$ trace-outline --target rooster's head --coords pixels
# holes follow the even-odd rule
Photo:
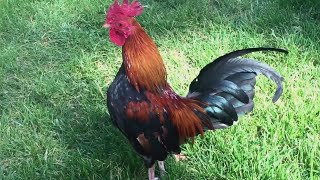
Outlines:
[[[133,19],[134,17],[139,15],[142,13],[143,9],[142,5],[136,0],[132,1],[134,2],[129,3],[129,0],[123,0],[123,4],[119,4],[118,0],[115,0],[113,4],[110,7],[107,13],[106,12],[106,17],[105,24],[102,26],[105,28],[110,28],[110,38],[112,42],[119,46],[125,45],[124,44],[126,39],[132,34],[134,30],[134,26],[132,25]]]

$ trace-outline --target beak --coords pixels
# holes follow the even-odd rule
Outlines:
[[[109,28],[110,26],[110,24],[106,23],[101,27],[105,28]]]

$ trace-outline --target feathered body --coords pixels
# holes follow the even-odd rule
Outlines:
[[[156,160],[164,161],[169,153],[179,153],[181,144],[185,142],[187,138],[192,138],[199,134],[203,135],[206,130],[210,130],[224,128],[232,125],[238,121],[238,116],[252,111],[253,107],[254,89],[257,75],[262,74],[274,81],[277,85],[277,89],[273,99],[274,103],[281,96],[283,78],[274,70],[266,64],[250,59],[238,58],[242,55],[257,51],[275,51],[287,53],[286,50],[271,48],[253,48],[236,51],[220,57],[202,69],[199,74],[192,82],[187,97],[181,97],[175,93],[167,82],[165,66],[156,45],[140,25],[133,17],[139,15],[142,11],[142,7],[136,0],[130,4],[125,0],[122,6],[116,1],[110,8],[107,17],[105,27],[110,27],[110,39],[117,45],[122,46],[122,52],[123,64],[109,88],[107,94],[107,105],[113,123],[128,139],[138,153],[142,156],[147,167],[152,168]],[[149,171],[149,178],[155,177]]]
[[[148,167],[152,166],[155,160],[164,160],[169,152],[180,152],[179,146],[187,138],[193,137],[200,133],[203,134],[203,126],[206,122],[210,129],[209,118],[202,107],[204,104],[197,100],[181,97],[174,92],[166,81],[166,71],[161,57],[155,44],[136,21],[132,20],[136,28],[134,34],[128,38],[123,47],[123,64],[118,73],[115,79],[108,89],[108,108],[112,117],[114,124],[119,127],[126,136],[132,138],[134,147],[143,155]]]

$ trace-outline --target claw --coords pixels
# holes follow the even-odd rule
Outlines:
[[[176,162],[183,161],[187,159],[187,156],[183,154],[179,153],[180,154],[174,154],[174,155]]]

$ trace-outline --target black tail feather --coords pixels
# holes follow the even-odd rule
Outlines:
[[[287,50],[275,48],[250,48],[232,52],[218,58],[214,61],[203,68],[200,72],[196,79],[193,80],[190,86],[188,97],[199,99],[209,104],[206,110],[207,114],[212,118],[212,123],[215,128],[223,128],[231,125],[238,120],[238,116],[252,111],[254,106],[253,100],[255,92],[256,76],[262,74],[276,83],[277,87],[274,95],[272,101],[275,102],[279,99],[283,91],[282,81],[284,80],[280,74],[266,64],[252,59],[241,58],[237,57],[250,53],[260,51],[274,51],[288,54]]]

